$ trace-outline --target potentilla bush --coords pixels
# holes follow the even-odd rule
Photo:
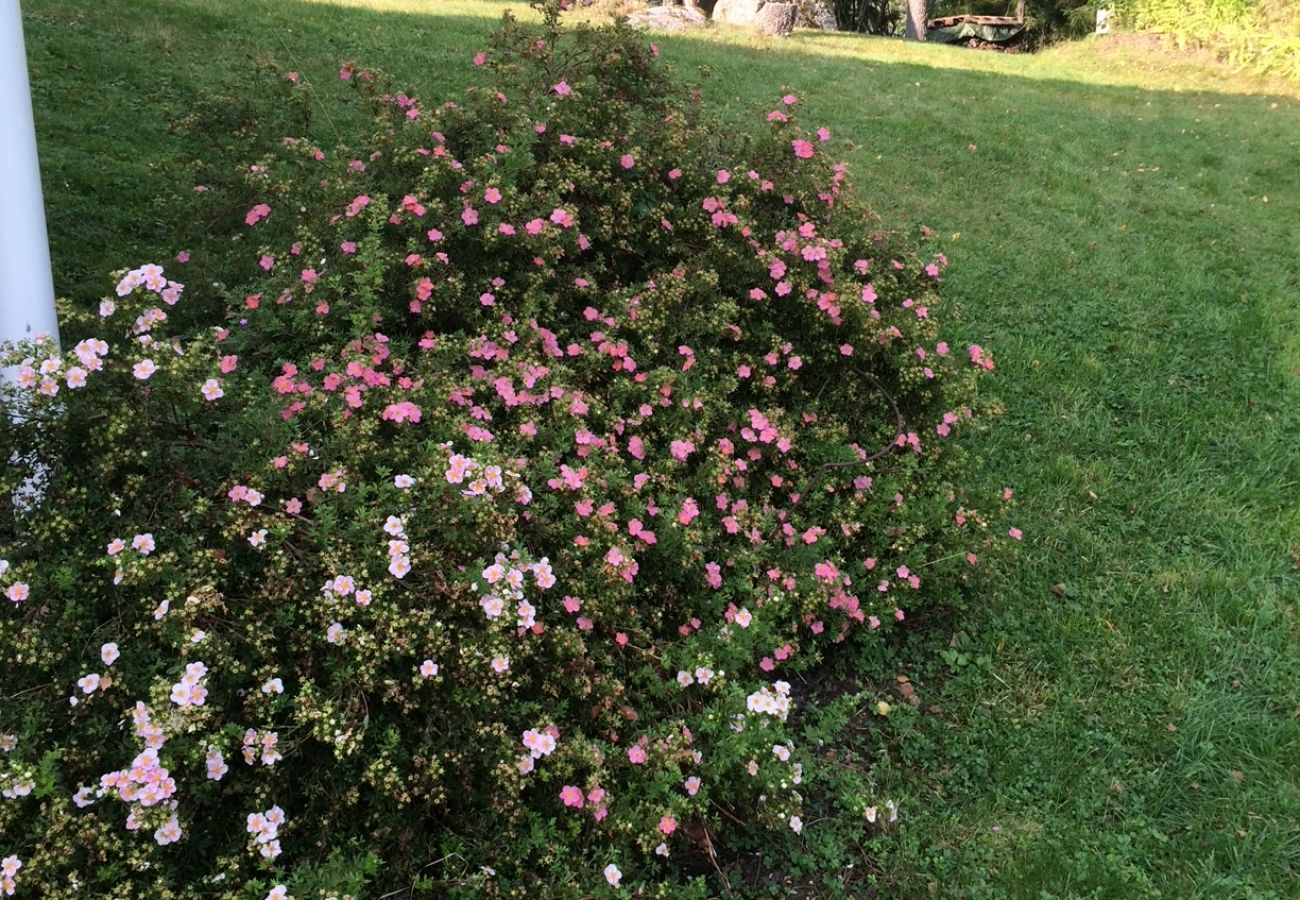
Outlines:
[[[1005,540],[963,494],[953,448],[976,411],[974,379],[994,365],[988,351],[944,342],[943,259],[891,233],[853,196],[826,129],[804,130],[797,95],[778,96],[750,138],[726,138],[660,66],[656,47],[623,26],[565,32],[552,2],[538,30],[508,20],[480,55],[483,85],[455,102],[427,103],[348,63],[338,73],[373,114],[371,133],[350,150],[291,135],[242,171],[233,244],[241,259],[218,289],[185,286],[182,263],[124,269],[98,310],[64,310],[62,353],[46,340],[15,347],[0,451],[7,455],[0,591],[5,704],[0,710],[0,829],[6,889],[27,896],[376,896],[400,889],[447,896],[690,895],[676,860],[713,853],[730,829],[765,828],[787,841],[806,828],[801,800],[818,763],[799,742],[792,680],[847,644],[871,642],[927,604],[953,605],[981,557]],[[864,781],[860,810],[881,828],[890,817]],[[313,90],[296,72],[284,80],[293,94]]]

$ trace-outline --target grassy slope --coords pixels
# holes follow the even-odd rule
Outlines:
[[[1015,485],[1026,539],[1022,562],[964,619],[923,622],[896,665],[915,679],[924,707],[895,716],[881,770],[886,788],[903,802],[904,826],[872,844],[888,896],[1293,896],[1300,873],[1300,663],[1296,609],[1300,544],[1300,406],[1300,108],[1294,90],[1127,50],[1086,44],[1026,59],[815,33],[775,43],[717,29],[702,37],[660,38],[666,58],[687,75],[706,64],[705,98],[725,128],[748,127],[751,109],[787,86],[807,100],[806,122],[831,125],[859,182],[889,220],[927,223],[948,237],[948,293],[964,302],[966,335],[997,351],[1007,415],[982,448],[987,481]],[[325,79],[342,58],[381,65],[426,96],[446,96],[468,77],[466,61],[504,5],[496,0],[354,0],[347,4],[218,0],[108,0],[91,8],[74,0],[41,0],[24,4],[57,277],[63,294],[98,297],[108,269],[174,251],[152,199],[160,190],[156,161],[174,171],[184,150],[165,127],[201,92],[262,55]]]

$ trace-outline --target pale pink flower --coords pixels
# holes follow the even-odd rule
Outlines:
[[[104,664],[111,667],[120,656],[118,645],[110,642],[102,645],[101,650],[101,659]]]
[[[154,362],[147,358],[133,365],[133,375],[139,380],[147,380],[156,372],[157,368]]]
[[[177,818],[174,814],[161,826],[154,833],[154,837],[158,845],[162,846],[179,841],[183,833]]]

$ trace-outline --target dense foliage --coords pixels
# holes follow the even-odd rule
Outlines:
[[[1179,47],[1205,48],[1214,51],[1232,64],[1262,72],[1274,72],[1300,80],[1300,6],[1290,0],[1115,0],[1113,5],[1122,26],[1128,29],[1157,32],[1171,37]]]
[[[0,448],[8,458],[0,539],[0,639],[7,702],[0,712],[0,830],[7,888],[28,896],[359,896],[411,889],[449,896],[584,894],[621,888],[686,897],[686,874],[674,864],[729,828],[770,828],[787,839],[805,830],[802,792],[824,765],[792,736],[798,691],[789,683],[844,644],[871,642],[924,605],[952,604],[986,552],[1020,533],[992,528],[962,493],[952,444],[976,413],[973,380],[994,365],[986,350],[944,343],[943,255],[921,256],[862,207],[828,154],[829,131],[799,126],[797,95],[779,98],[753,141],[718,136],[657,62],[657,48],[624,27],[563,32],[551,1],[539,32],[508,19],[479,56],[486,83],[458,103],[427,104],[349,63],[338,72],[375,116],[364,147],[324,149],[311,135],[291,135],[199,199],[239,223],[229,275],[212,289],[181,284],[190,257],[123,270],[98,310],[64,310],[64,352],[46,342],[17,348]],[[870,828],[886,827],[894,810],[859,771],[842,798]],[[290,97],[314,97],[305,76],[285,74]]]

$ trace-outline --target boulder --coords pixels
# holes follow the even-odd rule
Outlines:
[[[798,4],[791,2],[767,2],[758,11],[753,24],[760,33],[775,36],[788,36],[793,32],[799,12]]]
[[[690,7],[658,6],[640,10],[628,16],[629,24],[638,27],[670,31],[681,31],[707,26],[709,19],[697,9]]]
[[[714,21],[732,25],[745,26],[753,25],[761,8],[767,4],[768,0],[718,0],[713,10],[712,17]]]

